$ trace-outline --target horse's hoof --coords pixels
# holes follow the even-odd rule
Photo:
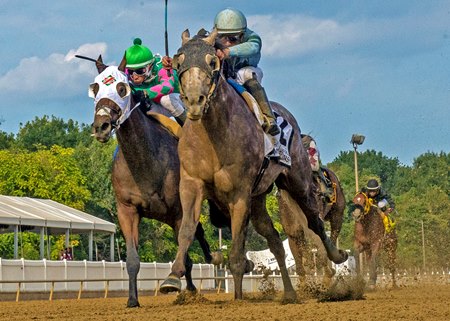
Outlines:
[[[127,303],[127,308],[131,308],[140,307],[140,305],[138,301],[136,300],[131,300],[129,299]]]
[[[214,265],[219,265],[223,263],[224,261],[224,257],[222,252],[221,251],[217,251],[212,253],[211,252],[212,259],[210,263]]]
[[[331,258],[330,259],[336,264],[340,264],[346,262],[348,258],[348,253],[346,251],[342,250],[338,250],[338,255]]]
[[[244,273],[248,273],[253,271],[255,266],[253,262],[250,260],[246,260],[246,263]]]
[[[294,291],[290,292],[285,292],[282,299],[282,304],[293,304],[298,302],[296,292]]]
[[[159,291],[164,294],[166,294],[172,292],[180,292],[181,290],[181,282],[180,278],[175,275],[171,274],[161,285]]]

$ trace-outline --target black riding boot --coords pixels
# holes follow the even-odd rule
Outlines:
[[[180,126],[183,126],[186,120],[187,116],[187,114],[185,110],[180,115],[175,117],[175,118],[177,122]]]
[[[269,122],[268,124],[264,124],[263,127],[264,131],[270,135],[274,136],[280,133],[280,130],[276,122],[276,120],[264,89],[258,81],[254,78],[250,79],[244,83],[244,86],[249,92],[256,100],[262,112],[267,118]]]

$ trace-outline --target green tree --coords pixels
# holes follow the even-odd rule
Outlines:
[[[10,133],[11,134],[5,133],[7,132],[0,131],[0,150],[8,149],[12,147],[10,146],[13,146],[15,141],[14,134]]]
[[[44,115],[42,118],[36,117],[33,121],[29,121],[24,125],[21,123],[16,139],[16,143],[17,147],[31,151],[37,151],[41,145],[49,148],[54,145],[56,145],[67,148],[72,147],[72,148],[79,144],[88,145],[92,139],[90,136],[90,126],[83,124],[79,125],[77,121],[69,120],[66,122],[62,119],[57,117]]]
[[[6,150],[0,151],[0,194],[16,196],[23,196],[50,199],[83,211],[85,203],[89,198],[89,192],[85,186],[86,179],[82,175],[73,157],[73,149],[67,149],[55,146],[48,150],[40,150],[36,152],[30,152],[10,151]]]

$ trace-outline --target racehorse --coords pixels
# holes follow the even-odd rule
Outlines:
[[[333,193],[330,200],[325,199],[321,194],[321,182],[314,180],[316,187],[316,194],[320,201],[319,203],[319,208],[320,216],[322,220],[330,222],[331,234],[331,239],[335,245],[341,230],[344,218],[344,213],[346,204],[344,192],[336,173],[330,169],[325,167],[320,167],[324,174],[331,182]],[[302,135],[302,141],[304,146],[309,146],[310,142],[314,140],[310,135]]]
[[[369,264],[369,287],[374,288],[376,284],[378,263],[380,252],[382,248],[386,251],[388,257],[387,264],[392,276],[392,285],[396,287],[395,269],[396,262],[397,236],[395,228],[387,234],[381,218],[378,212],[380,210],[377,204],[372,204],[372,200],[364,193],[360,192],[355,195],[353,201],[355,208],[352,214],[355,220],[354,235],[354,251],[357,273],[361,273],[360,266],[361,268],[359,253],[366,253]]]
[[[107,142],[115,130],[119,147],[114,159],[112,169],[112,183],[115,194],[119,224],[126,242],[127,253],[126,264],[129,277],[129,296],[127,306],[134,307],[139,306],[138,298],[137,277],[140,267],[140,262],[137,250],[138,244],[138,228],[140,220],[144,217],[154,219],[167,224],[173,229],[177,238],[181,224],[182,215],[179,191],[180,164],[177,151],[178,139],[154,119],[145,115],[139,103],[133,100],[127,78],[123,71],[127,61],[122,61],[119,67],[104,65],[100,56],[96,63],[99,74],[90,88],[90,96],[95,99],[95,112],[93,125],[93,136],[102,143]],[[206,262],[210,263],[213,259],[209,246],[204,237],[203,227],[199,224],[194,233],[199,242],[204,253]],[[191,277],[192,261],[186,254],[186,281],[188,290],[196,291]]]
[[[330,259],[336,262],[346,261],[347,252],[338,250],[327,236],[320,218],[312,186],[311,171],[306,154],[301,142],[300,130],[293,116],[281,105],[273,102],[272,106],[276,113],[280,115],[293,127],[291,140],[291,167],[285,166],[275,160],[264,157],[264,133],[259,123],[243,99],[227,81],[221,69],[222,65],[216,54],[214,45],[217,34],[216,30],[204,38],[195,37],[191,40],[187,29],[182,35],[182,45],[173,61],[173,65],[179,73],[181,97],[187,111],[188,120],[184,125],[178,148],[181,165],[180,192],[183,211],[183,218],[178,240],[179,248],[169,276],[163,283],[161,288],[165,287],[167,292],[180,290],[180,277],[185,274],[184,258],[191,243],[199,218],[201,203],[204,198],[211,197],[230,216],[232,237],[232,247],[229,255],[230,269],[233,275],[235,289],[234,299],[242,299],[242,282],[244,273],[248,270],[244,251],[248,222],[251,221],[256,231],[266,238],[270,249],[278,262],[284,286],[284,300],[296,300],[296,294],[287,273],[284,248],[268,214],[265,205],[266,196],[275,181],[279,189],[287,191],[301,207],[308,219],[308,226],[319,234],[326,247]],[[280,207],[282,223],[286,233],[290,238],[295,239],[301,230],[296,213],[288,210],[283,212]]]
[[[344,217],[345,205],[345,196],[338,177],[330,168],[320,167],[318,170],[323,172],[325,177],[329,178],[333,193],[329,199],[324,197],[321,191],[323,182],[319,181],[320,178],[313,175],[313,179],[315,190],[315,194],[319,208],[320,218],[324,221],[330,222],[331,234],[331,240],[336,245],[337,239],[341,229]],[[329,284],[335,272],[329,265],[325,252],[318,237],[314,234],[307,230],[305,230],[305,236],[313,241],[313,246],[317,247],[317,265],[324,268],[324,283]],[[302,247],[302,250],[294,257],[296,264],[296,272],[301,277],[301,281],[306,276],[306,272],[303,266],[302,253],[306,253],[306,239],[298,245]],[[311,141],[315,140],[309,135],[303,134],[301,135],[303,146],[306,148],[310,146]]]

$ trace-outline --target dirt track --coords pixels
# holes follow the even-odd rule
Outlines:
[[[243,301],[232,301],[232,294],[204,294],[189,300],[184,304],[174,304],[181,299],[176,295],[144,296],[140,298],[141,308],[126,309],[126,298],[122,298],[40,301],[0,302],[0,320],[142,320],[199,320],[203,321],[218,320],[322,320],[450,320],[450,284],[442,285],[419,284],[412,286],[403,286],[397,289],[380,289],[374,292],[365,293],[364,300],[319,303],[316,299],[308,299],[301,303],[282,305],[279,300],[271,301],[258,300],[258,294],[250,295]]]

